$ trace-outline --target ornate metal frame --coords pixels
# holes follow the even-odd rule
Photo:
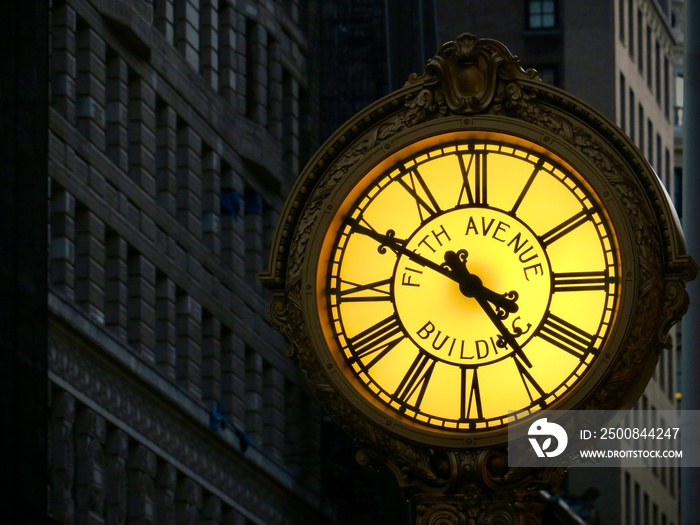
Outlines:
[[[594,392],[577,403],[580,409],[617,409],[630,406],[646,387],[662,348],[670,346],[669,329],[685,312],[689,303],[684,284],[695,277],[698,268],[686,252],[679,222],[667,195],[653,169],[623,133],[592,108],[559,89],[542,83],[533,69],[525,70],[501,43],[464,34],[443,46],[420,75],[412,74],[404,87],[369,106],[341,127],[315,154],[297,181],[283,211],[270,256],[269,271],[260,277],[273,294],[271,313],[273,321],[291,342],[290,355],[298,361],[311,389],[331,416],[358,441],[360,463],[381,462],[393,470],[401,486],[416,499],[419,524],[466,523],[538,523],[541,504],[536,492],[559,487],[563,469],[514,469],[507,466],[507,447],[446,449],[410,440],[373,421],[337,389],[315,347],[316,340],[304,309],[305,295],[312,289],[307,276],[314,257],[309,247],[321,216],[333,206],[329,196],[368,157],[384,154],[427,123],[454,122],[457,116],[466,130],[493,120],[516,130],[537,130],[539,141],[562,147],[591,165],[610,190],[604,198],[609,199],[616,220],[626,231],[620,247],[634,263],[626,275],[634,290],[633,311],[618,352]]]

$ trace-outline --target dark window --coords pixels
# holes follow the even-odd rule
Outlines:
[[[634,11],[633,4],[632,0],[628,0],[628,14],[627,18],[628,24],[628,34],[629,44],[628,49],[630,57],[634,57],[634,36],[633,32],[634,28],[634,17],[633,15]]]
[[[619,125],[623,131],[627,131],[626,112],[627,103],[626,100],[626,83],[624,75],[621,72],[619,78],[620,84],[619,88],[620,100],[620,118]]]
[[[683,123],[683,103],[684,81],[682,73],[677,73],[675,80],[675,94],[674,117],[674,124],[677,126],[681,126]]]
[[[643,497],[643,521],[642,521],[644,525],[650,525],[650,499],[648,494],[645,490]]]
[[[682,167],[676,166],[674,169],[674,171],[673,199],[676,211],[680,219],[682,216],[682,198],[683,176],[683,171]],[[669,373],[669,384],[668,382],[669,393],[672,389],[672,379]]]
[[[222,188],[220,195],[220,212],[222,216],[226,216],[239,217],[243,199],[241,193],[233,189],[227,188]]]
[[[643,39],[643,16],[641,10],[637,10],[637,59],[638,71],[643,75],[644,60]]]
[[[543,30],[556,28],[556,4],[555,0],[530,0],[528,3],[528,28],[534,30]]]
[[[655,43],[655,58],[654,62],[655,78],[655,88],[656,100],[660,107],[661,105],[661,55],[660,44],[658,40]]]
[[[624,14],[625,9],[624,6],[624,1],[620,0],[618,6],[619,10],[618,15],[619,39],[621,43],[625,44],[625,37]]]
[[[646,31],[646,76],[647,84],[650,90],[652,89],[652,38],[652,34],[651,27],[647,24]]]
[[[630,474],[626,472],[625,474],[624,495],[625,521],[625,525],[632,525],[632,518],[631,511],[632,513],[631,498],[631,479]]]
[[[636,120],[635,116],[636,106],[634,91],[629,87],[629,133],[628,135],[632,141],[636,141]]]
[[[670,120],[670,66],[669,62],[668,57],[664,56],[664,69],[663,73],[664,91],[664,112],[667,120]]]
[[[644,110],[641,103],[638,104],[638,118],[639,136],[638,147],[643,154],[645,147],[644,149],[645,141],[645,132],[644,128],[645,122]]]

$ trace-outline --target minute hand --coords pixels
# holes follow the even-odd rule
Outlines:
[[[361,225],[355,219],[349,219],[348,222],[355,231],[366,235],[379,242],[381,246],[385,246],[397,253],[404,255],[416,263],[429,268],[445,276],[461,285],[463,282],[463,276],[457,271],[449,268],[442,264],[438,264],[423,256],[405,247],[405,240],[399,239],[392,235],[386,235]],[[510,313],[514,313],[518,310],[518,306],[515,301],[493,291],[486,287],[480,282],[472,288],[475,295],[479,295],[496,306]]]
[[[518,355],[524,364],[529,367],[532,367],[532,365],[514,336],[505,326],[500,318],[488,303],[488,301],[482,297],[474,297],[500,333],[502,340],[510,346],[514,353]]]
[[[424,257],[415,252],[410,250],[405,247],[405,240],[399,239],[392,235],[385,235],[369,228],[363,226],[353,219],[349,219],[348,222],[354,230],[370,237],[379,242],[381,246],[385,246],[397,253],[404,255],[413,261],[423,266],[434,270],[457,282],[459,282],[451,270]]]

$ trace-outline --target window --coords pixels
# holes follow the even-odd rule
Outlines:
[[[643,76],[644,62],[643,35],[643,18],[642,11],[638,8],[637,15],[637,64],[639,73]]]
[[[620,42],[624,44],[625,42],[625,36],[624,15],[625,9],[623,0],[619,0],[618,7],[619,11],[618,12],[618,18],[619,38]]]
[[[644,152],[645,138],[645,132],[644,128],[645,122],[644,110],[640,102],[638,105],[638,125],[639,139],[637,144],[641,152]]]
[[[222,216],[228,216],[236,218],[240,217],[240,211],[242,207],[243,197],[241,193],[231,188],[221,188],[220,193],[220,212]]]
[[[556,28],[556,13],[555,0],[530,0],[528,3],[528,28],[534,30],[543,30]]]
[[[664,55],[664,69],[663,73],[664,93],[663,99],[664,101],[664,112],[667,120],[670,120],[670,66],[668,57]]]
[[[682,186],[683,170],[682,166],[675,166],[673,173],[674,182],[673,187],[673,201],[679,218],[682,218]],[[668,378],[668,390],[669,398],[670,400],[675,392],[673,392],[673,376],[671,371],[669,369]],[[678,347],[678,340],[677,345]]]
[[[650,512],[649,514],[650,506],[650,499],[648,493],[645,491],[643,495],[643,519],[642,523],[645,525],[650,525]]]
[[[631,504],[631,479],[630,474],[626,471],[624,482],[624,521],[625,525],[632,525]]]
[[[646,75],[647,85],[651,91],[652,89],[652,33],[651,28],[647,23],[646,30]]]
[[[662,352],[659,357],[659,361],[657,369],[658,371],[658,379],[659,387],[664,393],[666,390],[666,369],[668,357],[668,352]]]
[[[655,58],[654,62],[655,84],[655,90],[656,100],[660,107],[661,105],[661,55],[660,44],[658,40],[655,43]]]
[[[628,32],[629,44],[628,48],[629,56],[633,58],[634,56],[634,37],[633,33],[634,27],[634,17],[633,15],[634,11],[633,4],[632,0],[628,0],[628,14],[627,18],[628,24]]]
[[[675,95],[674,118],[674,124],[680,127],[683,123],[683,107],[684,103],[683,99],[684,93],[684,84],[683,73],[678,73],[675,79]]]
[[[620,100],[619,102],[620,112],[620,116],[619,125],[623,131],[627,131],[626,112],[626,108],[627,104],[626,99],[626,83],[624,75],[620,72],[619,79],[620,84],[619,87]]]
[[[636,141],[636,119],[635,117],[636,105],[634,92],[630,86],[629,91],[629,133],[628,135],[632,141]]]

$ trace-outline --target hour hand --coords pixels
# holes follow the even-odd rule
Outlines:
[[[473,297],[479,299],[484,299],[497,307],[496,313],[501,319],[505,319],[509,313],[517,312],[519,308],[517,304],[518,295],[515,290],[502,294],[495,292],[484,286],[480,278],[474,274],[470,273],[466,266],[467,256],[467,250],[461,250],[457,252],[449,251],[444,254],[445,264],[453,273],[455,280],[459,283],[459,287],[462,294],[468,297]]]
[[[483,286],[480,293],[481,293],[485,299],[497,307],[497,315],[503,319],[507,318],[509,313],[513,313],[517,312],[519,308],[517,304],[518,295],[516,291],[512,290],[504,294],[499,294]]]

